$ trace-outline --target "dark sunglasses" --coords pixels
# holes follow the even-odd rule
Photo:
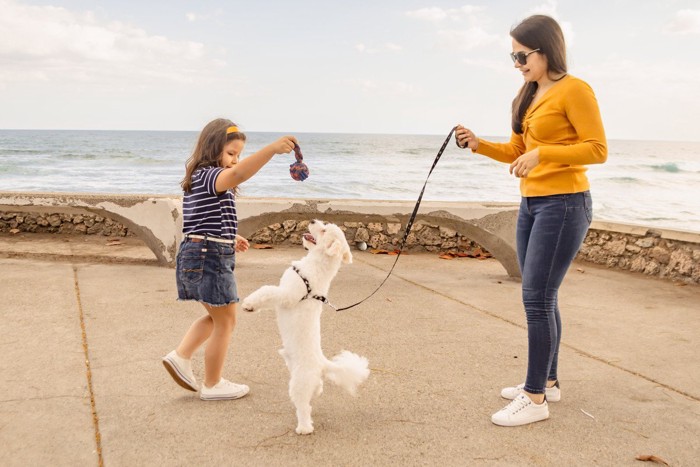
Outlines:
[[[526,65],[527,63],[527,57],[531,54],[540,51],[539,47],[529,52],[524,52],[520,51],[516,53],[510,53],[510,56],[513,61],[514,64],[516,61],[522,65]]]

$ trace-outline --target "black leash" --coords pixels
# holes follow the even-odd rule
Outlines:
[[[442,155],[446,147],[456,128],[455,126],[449,133],[437,154],[423,186],[412,213],[408,221],[404,235],[397,255],[393,265],[385,278],[375,290],[369,295],[367,297],[356,303],[342,308],[334,308],[338,311],[343,311],[354,307],[362,303],[371,297],[381,288],[391,275],[403,250],[406,241],[411,231],[414,222],[417,215],[428,180]]]

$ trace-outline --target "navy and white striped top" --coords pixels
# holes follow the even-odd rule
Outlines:
[[[234,240],[237,232],[237,217],[234,194],[232,188],[220,194],[216,193],[215,184],[216,178],[224,169],[220,167],[203,167],[195,171],[192,176],[191,191],[184,193],[183,202],[183,234],[195,234]]]

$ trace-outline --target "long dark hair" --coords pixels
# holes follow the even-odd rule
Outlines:
[[[543,15],[534,15],[525,19],[513,28],[510,33],[511,37],[521,44],[533,50],[536,49],[547,58],[548,68],[548,74],[552,76],[563,75],[567,73],[565,40],[560,26],[553,18]],[[517,134],[522,134],[522,120],[527,109],[530,105],[538,88],[537,82],[525,82],[512,103],[512,129]]]
[[[238,126],[229,119],[218,118],[208,123],[201,132],[192,154],[188,159],[186,163],[186,173],[181,183],[182,188],[186,192],[191,191],[192,177],[193,173],[199,168],[212,166],[217,167],[220,165],[220,157],[224,149],[224,145],[229,141],[238,139],[245,141],[246,137],[244,133],[238,131],[227,134],[227,128]]]

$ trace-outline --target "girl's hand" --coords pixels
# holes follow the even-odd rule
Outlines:
[[[284,136],[276,141],[270,145],[274,152],[274,154],[286,154],[292,151],[297,143],[298,145],[297,139],[293,136]]]
[[[526,178],[531,171],[539,164],[539,149],[537,148],[533,150],[523,154],[519,157],[511,164],[509,169],[510,173],[519,178]]]
[[[455,135],[457,146],[464,149],[468,148],[472,150],[476,150],[478,148],[479,144],[478,138],[471,130],[466,128],[460,124],[458,124],[455,131]]]
[[[238,253],[244,252],[248,250],[249,248],[249,243],[247,239],[239,235],[236,235],[235,251]]]

